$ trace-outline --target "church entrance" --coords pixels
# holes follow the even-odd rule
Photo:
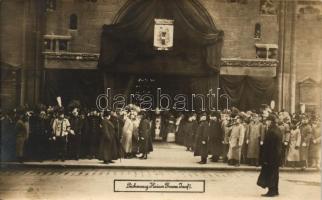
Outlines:
[[[198,93],[207,94],[210,88],[215,90],[218,86],[220,61],[223,38],[223,31],[217,29],[210,15],[204,7],[197,1],[181,1],[173,0],[169,1],[159,0],[152,1],[140,0],[138,1],[131,1],[117,14],[113,24],[103,26],[101,42],[101,52],[98,65],[98,68],[105,73],[104,86],[112,88],[115,92],[126,95],[133,94],[150,94],[155,97],[158,88],[161,88],[162,93],[167,94],[173,98],[178,94],[185,94],[189,96],[194,93]],[[164,47],[159,47],[160,43]]]

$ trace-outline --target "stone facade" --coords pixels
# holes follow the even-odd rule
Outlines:
[[[296,98],[297,106],[302,103],[307,105],[309,107],[320,107],[321,103],[321,85],[322,63],[322,1],[309,1],[298,1],[296,12],[295,41],[295,47],[296,57],[295,61],[296,69]]]
[[[322,17],[321,1],[299,1],[295,7],[295,1],[263,0],[240,0],[236,1],[224,0],[200,0],[212,17],[217,27],[225,32],[223,51],[223,63],[227,67],[240,67],[247,71],[246,75],[253,75],[251,67],[256,68],[256,73],[264,77],[268,69],[270,76],[275,76],[278,83],[278,107],[293,111],[300,102],[298,83],[307,77],[311,78],[319,84],[321,80],[322,34],[321,35]],[[55,8],[51,8],[40,14],[34,10],[41,1],[37,0],[1,0],[1,62],[15,66],[19,66],[23,69],[32,69],[22,73],[22,83],[25,90],[20,94],[28,96],[40,90],[40,84],[41,74],[39,74],[43,66],[49,63],[56,67],[60,65],[64,68],[95,68],[95,60],[100,50],[100,37],[103,25],[112,23],[115,16],[127,0],[99,0],[95,2],[84,0],[56,0]],[[61,62],[60,54],[42,54],[38,52],[43,48],[37,48],[37,42],[44,42],[38,34],[49,35],[71,36],[69,43],[69,51],[74,54],[67,56],[68,63]],[[255,45],[262,44],[276,45],[279,52],[274,61],[270,62],[258,62]],[[77,29],[70,29],[70,15],[77,15]],[[39,96],[35,93],[33,98],[22,98],[22,102],[36,102]],[[83,55],[91,60],[76,59]],[[35,16],[42,16],[41,20],[35,20]],[[232,59],[235,66],[228,66]],[[268,67],[261,72],[261,67]],[[224,74],[230,73],[227,69]],[[260,29],[254,29],[260,25]],[[31,75],[28,71],[33,71]],[[38,58],[46,58],[38,60]],[[68,52],[61,53],[68,54]]]
[[[228,2],[227,0],[201,0],[201,2],[212,16],[217,27],[225,32],[225,43],[223,49],[223,57],[228,58],[244,58],[249,59],[256,58],[256,54],[255,43],[265,43],[278,44],[278,24],[277,15],[262,15],[260,12],[260,2],[256,0],[249,0],[245,3]],[[100,48],[100,36],[103,25],[112,23],[113,19],[120,8],[124,5],[125,0],[98,0],[96,3],[84,1],[58,0],[56,10],[47,12],[46,34],[68,35],[72,35],[71,48],[72,52],[83,52],[98,53]],[[79,21],[79,27],[76,31],[69,29],[69,17],[73,14],[77,14]],[[254,39],[255,24],[260,22],[262,29],[262,34],[260,39]]]

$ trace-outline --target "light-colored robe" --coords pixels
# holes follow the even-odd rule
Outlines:
[[[132,151],[132,140],[134,127],[133,122],[129,119],[127,118],[125,121],[122,131],[122,137],[121,142],[123,149],[124,153],[131,153]]]
[[[243,144],[245,133],[245,127],[241,124],[236,124],[238,125],[233,125],[230,136],[229,141],[229,150],[227,156],[229,160],[231,159],[240,160],[241,152],[241,148]]]

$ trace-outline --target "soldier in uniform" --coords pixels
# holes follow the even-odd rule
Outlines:
[[[70,127],[70,123],[68,119],[66,118],[65,117],[64,112],[61,108],[58,112],[58,118],[54,119],[52,126],[54,137],[53,135],[53,140],[55,140],[56,154],[56,159],[60,158],[63,161],[65,161],[67,150],[67,137],[69,133]]]
[[[302,124],[300,127],[301,138],[300,153],[300,163],[303,168],[306,168],[308,165],[308,152],[310,143],[310,139],[312,135],[312,129],[311,125],[310,125],[307,117],[305,116],[302,120]]]
[[[228,159],[228,164],[231,165],[239,166],[240,164],[241,152],[241,148],[243,144],[244,140],[245,133],[245,129],[241,122],[240,116],[236,116],[233,123],[231,130],[231,133],[229,139],[229,150],[227,155]]]

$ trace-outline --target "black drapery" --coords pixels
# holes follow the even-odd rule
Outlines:
[[[271,100],[274,100],[275,82],[275,78],[267,77],[261,77],[239,76],[220,76],[220,86],[223,91],[230,97],[230,101],[231,105],[236,107],[242,110],[248,110],[259,109],[262,104],[270,104]]]
[[[114,72],[120,71],[125,72],[133,72],[130,70],[137,67],[139,73],[154,72],[159,73],[169,70],[176,68],[180,71],[190,71],[193,73],[202,70],[209,70],[209,67],[219,70],[220,61],[223,36],[223,32],[217,29],[206,9],[196,0],[129,0],[119,12],[113,24],[109,25],[104,25],[101,40],[101,52],[98,67],[107,71]],[[170,51],[158,51],[153,49],[154,25],[155,18],[170,19],[174,20],[174,48]]]

